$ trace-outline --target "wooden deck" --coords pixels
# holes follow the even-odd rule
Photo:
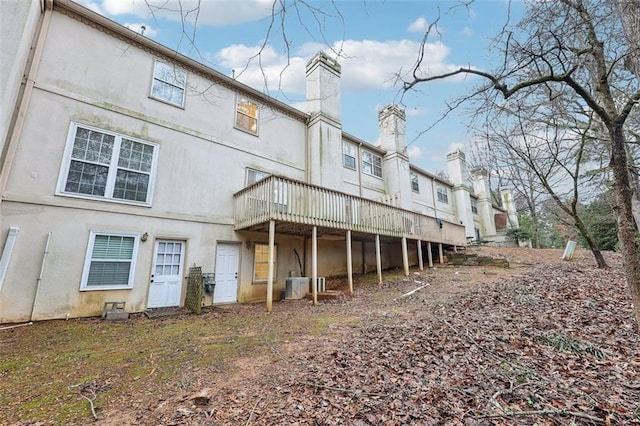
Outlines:
[[[234,194],[234,216],[236,229],[268,232],[269,220],[275,220],[278,224],[278,232],[300,235],[307,235],[312,227],[318,227],[323,233],[340,235],[349,230],[358,235],[378,235],[382,237],[407,238],[458,246],[466,246],[465,226],[399,208],[379,202],[343,193],[279,176],[272,175]]]

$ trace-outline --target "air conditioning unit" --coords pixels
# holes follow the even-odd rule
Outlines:
[[[325,292],[326,290],[326,282],[325,277],[317,277],[317,291],[320,292]],[[309,293],[313,292],[312,283],[312,281],[309,277]]]
[[[305,295],[309,286],[309,277],[291,277],[286,279],[285,296],[286,299],[302,299]]]

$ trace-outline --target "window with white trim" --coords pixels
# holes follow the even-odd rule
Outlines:
[[[381,157],[374,154],[368,151],[362,151],[362,171],[367,174],[379,177],[382,177],[382,161]]]
[[[156,61],[154,65],[153,80],[151,90],[151,97],[180,107],[184,106],[186,82],[186,72],[178,68],[172,64]]]
[[[446,187],[442,186],[438,186],[437,189],[437,198],[439,202],[443,203],[448,204],[448,191]]]
[[[269,174],[265,172],[249,168],[247,168],[247,174],[246,185],[248,186],[261,180],[269,176]]]
[[[255,135],[258,135],[258,105],[255,103],[245,98],[238,97],[236,103],[236,120],[235,127],[239,129]]]
[[[413,192],[419,193],[419,184],[418,175],[415,173],[411,172],[411,187]]]
[[[62,171],[58,187],[58,193],[86,197],[150,205],[157,152],[157,145],[118,134],[73,123],[70,128]]]
[[[133,278],[139,239],[137,235],[123,234],[115,234],[91,232],[81,282],[80,290],[98,290],[129,289],[133,287]]]
[[[269,245],[256,243],[254,246],[254,271],[253,282],[266,282],[268,279],[269,257]],[[273,250],[274,250],[273,257],[273,280],[276,281],[277,261],[277,246],[274,245]]]
[[[356,170],[356,162],[357,150],[356,146],[352,144],[347,142],[343,142],[343,166],[351,169]]]
[[[471,208],[472,214],[477,215],[478,213],[477,201],[473,199],[471,201]]]

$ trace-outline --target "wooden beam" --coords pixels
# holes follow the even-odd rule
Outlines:
[[[375,244],[376,248],[376,261],[377,267],[378,283],[382,285],[382,271],[381,267],[380,238],[379,234],[376,234]]]
[[[271,219],[269,223],[269,249],[267,289],[267,312],[272,312],[273,292],[273,285],[274,269],[273,265],[274,261],[274,255],[275,233],[275,220]]]
[[[438,244],[439,256],[439,263],[442,264],[444,263],[443,248],[443,244],[441,243]]]
[[[318,305],[317,292],[317,280],[318,276],[317,269],[317,226],[313,226],[312,231],[312,287],[313,305]]]
[[[422,242],[421,240],[417,240],[417,252],[419,268],[420,271],[424,271],[424,267],[422,255]]]
[[[403,236],[401,241],[402,249],[402,257],[403,261],[404,275],[407,276],[409,275],[408,252],[407,247],[407,241],[406,237]]]
[[[353,282],[352,259],[351,235],[351,230],[347,230],[346,237],[347,261],[347,268],[349,288],[349,295],[353,295]]]
[[[433,258],[432,251],[431,242],[427,242],[428,258],[428,264],[431,269],[433,266]]]

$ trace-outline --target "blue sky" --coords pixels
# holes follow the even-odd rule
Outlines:
[[[304,109],[304,66],[318,50],[340,52],[342,68],[342,98],[343,130],[374,145],[378,136],[377,110],[391,103],[402,103],[407,113],[407,140],[412,163],[432,172],[446,169],[446,153],[463,146],[471,139],[464,124],[465,117],[462,111],[453,113],[430,129],[443,115],[447,104],[482,82],[476,78],[459,78],[419,85],[417,93],[409,93],[402,98],[394,75],[412,70],[426,25],[439,17],[437,34],[430,38],[423,67],[425,73],[445,72],[469,65],[481,69],[492,69],[492,57],[487,47],[510,17],[511,24],[518,20],[523,6],[520,1],[496,0],[476,0],[466,7],[462,1],[351,0],[311,1],[306,3],[317,9],[315,15],[306,7],[288,8],[283,26],[278,16],[269,33],[273,0],[145,0],[75,0],[81,4],[137,31],[144,25],[144,35],[231,76],[235,69],[236,78],[289,104]],[[261,64],[257,60],[249,61],[262,47]]]

